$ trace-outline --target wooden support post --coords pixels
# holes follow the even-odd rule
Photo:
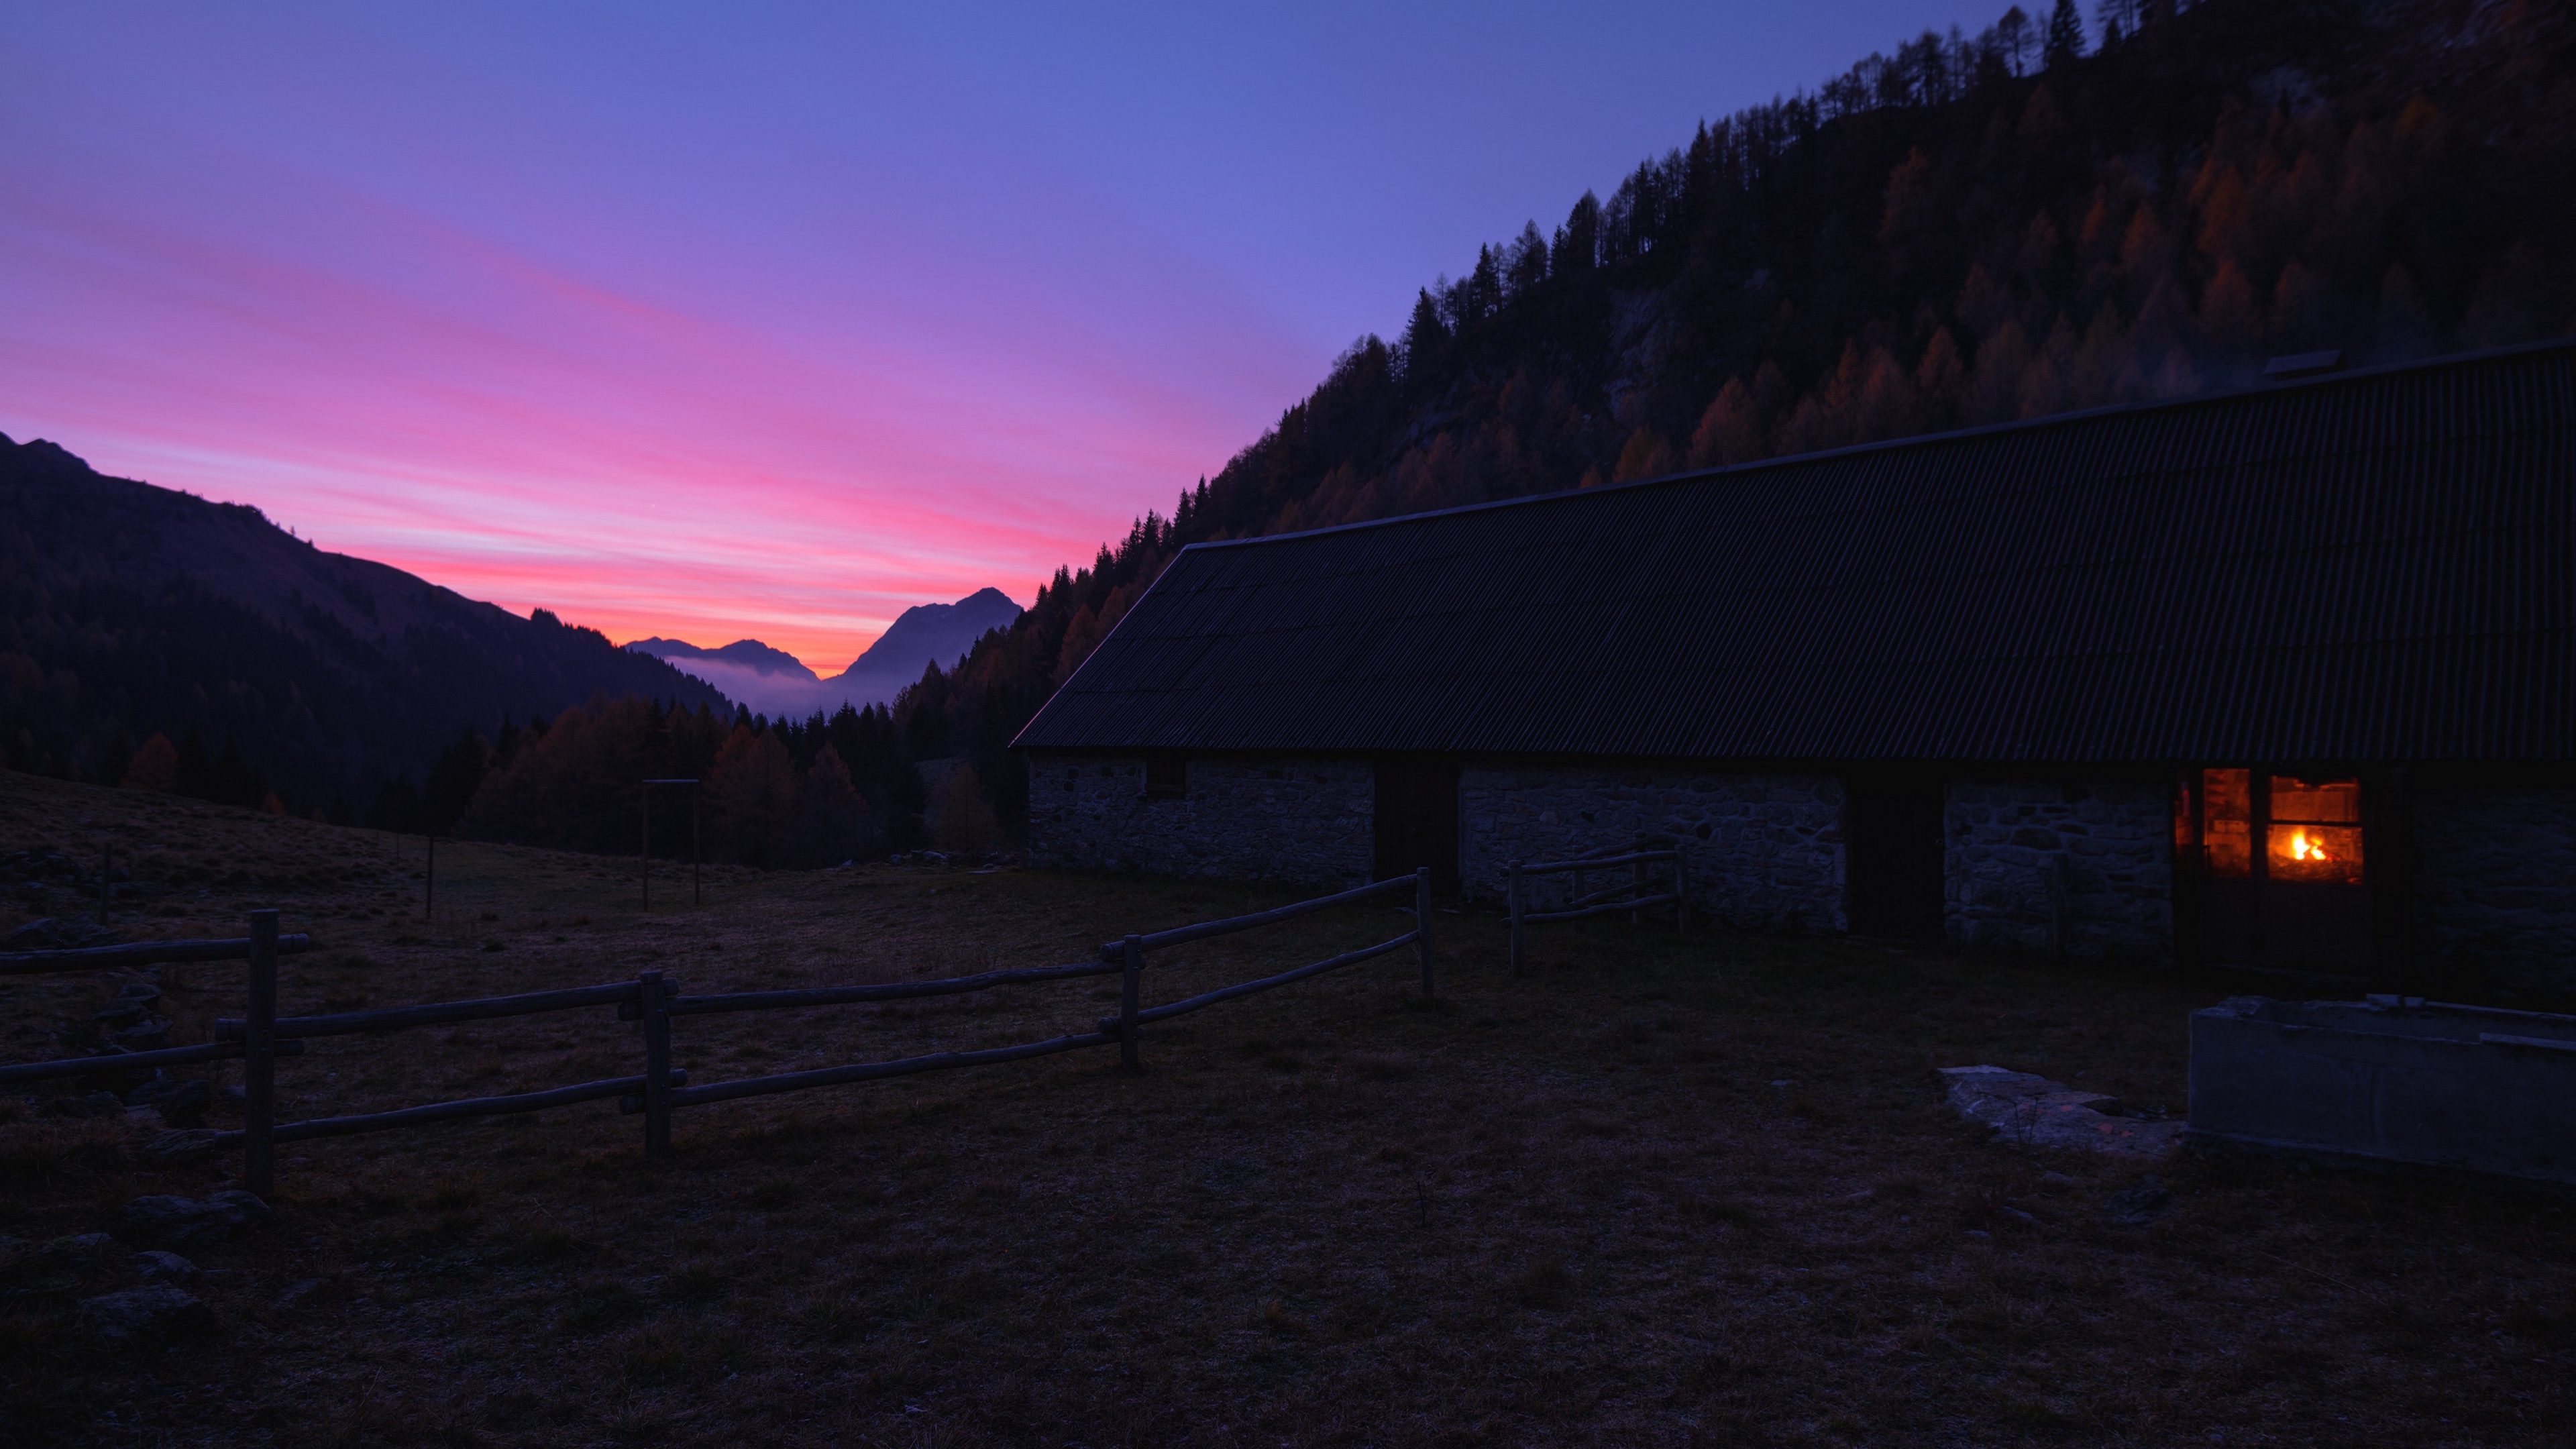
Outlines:
[[[670,1157],[670,1015],[662,972],[648,969],[639,975],[639,1010],[646,1057],[645,1080],[643,1094],[647,1156],[655,1158]]]
[[[1122,947],[1121,1039],[1122,1065],[1129,1070],[1141,1070],[1138,1041],[1139,1028],[1138,1019],[1141,972],[1144,954],[1141,935],[1129,934],[1124,939]]]
[[[1415,873],[1416,887],[1415,895],[1417,927],[1415,935],[1423,997],[1427,1000],[1436,999],[1436,988],[1433,945],[1429,929],[1433,909],[1432,902],[1431,873],[1428,867],[1418,867]]]
[[[110,924],[112,893],[112,845],[102,845],[101,860],[101,877],[99,887],[99,903],[97,921],[102,927]]]
[[[2052,957],[2061,961],[2066,957],[2069,931],[2068,910],[2069,874],[2067,857],[2061,854],[2049,856],[2045,870],[2048,906],[2050,917]]]
[[[1523,860],[1513,859],[1507,867],[1508,952],[1510,973],[1515,979],[1523,975],[1525,952]]]
[[[1677,933],[1687,935],[1690,925],[1691,902],[1686,852],[1676,845],[1674,863],[1677,923]]]
[[[274,1062],[278,962],[277,943],[279,912],[271,908],[250,913],[251,950],[244,1034],[245,1118],[243,1184],[246,1190],[265,1200],[274,1189]]]

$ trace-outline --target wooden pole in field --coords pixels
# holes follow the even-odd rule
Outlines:
[[[1525,950],[1524,938],[1523,861],[1515,859],[1509,862],[1507,869],[1508,951],[1510,974],[1516,978],[1522,976]]]
[[[245,1111],[243,1184],[246,1190],[265,1200],[274,1189],[274,1059],[278,961],[277,944],[279,912],[270,908],[250,913],[251,948],[244,1034],[244,1065]]]
[[[1141,1070],[1138,1039],[1139,1029],[1138,1019],[1141,969],[1144,957],[1144,949],[1141,935],[1129,934],[1124,938],[1122,949],[1121,1042],[1123,1066],[1129,1070]]]
[[[644,1094],[647,1157],[661,1158],[670,1156],[670,1017],[662,972],[648,969],[639,975],[639,1009],[646,1054]]]
[[[1416,884],[1415,898],[1417,923],[1416,944],[1422,991],[1426,1000],[1435,999],[1436,991],[1433,947],[1429,930],[1432,912],[1431,872],[1428,867],[1418,867],[1415,874]]]

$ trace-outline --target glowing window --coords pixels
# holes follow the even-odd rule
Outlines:
[[[2251,771],[2244,769],[2209,769],[2201,772],[2207,872],[2215,878],[2246,878],[2251,876],[2252,844]]]
[[[2266,840],[2267,872],[2274,880],[2358,886],[2363,883],[2363,852],[2358,779],[2312,780],[2273,775],[2269,781],[2271,811]]]

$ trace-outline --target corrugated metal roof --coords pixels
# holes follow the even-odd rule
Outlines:
[[[1645,758],[2000,761],[2576,759],[2576,347],[2561,344],[2385,369],[2168,404],[2114,409],[1627,485],[1184,550],[1015,742],[1043,749],[1581,754]]]

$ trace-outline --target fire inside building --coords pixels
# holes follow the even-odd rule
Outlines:
[[[1016,741],[1031,766],[1031,857],[1048,864],[1249,880],[1348,883],[1429,866],[1441,891],[1493,899],[1511,861],[1561,860],[1654,838],[1685,848],[1699,903],[1735,928],[1859,934],[2099,959],[2255,968],[2452,997],[2558,1003],[2576,995],[2576,347],[2558,344],[2359,372],[1183,551]]]

